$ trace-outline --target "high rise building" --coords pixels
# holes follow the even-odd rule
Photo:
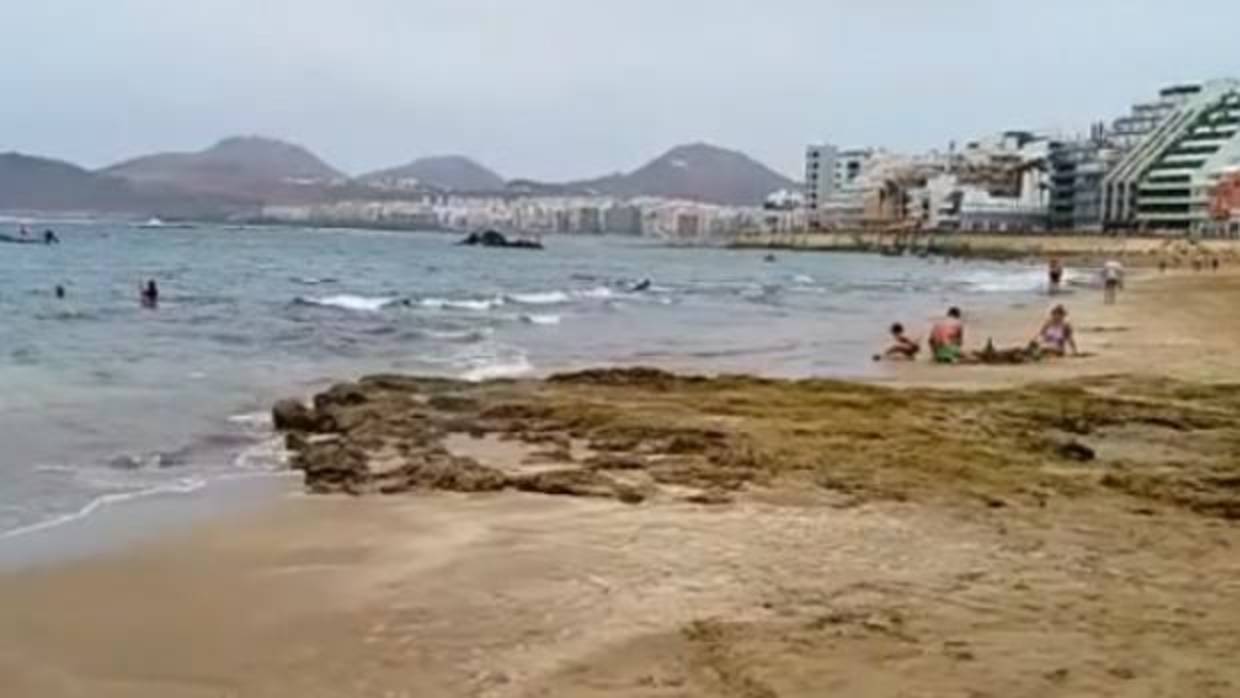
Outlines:
[[[1103,179],[1103,216],[1105,225],[1114,228],[1134,228],[1144,230],[1199,230],[1209,225],[1211,197],[1221,173],[1240,163],[1240,80],[1219,80],[1200,85],[1175,86],[1160,93],[1161,100],[1170,104],[1167,115],[1131,147]]]
[[[862,173],[866,164],[874,155],[873,150],[865,149],[841,150],[829,144],[807,146],[806,157],[806,174],[805,207],[808,211],[811,227],[817,227],[818,213],[829,200],[842,189],[856,180]]]

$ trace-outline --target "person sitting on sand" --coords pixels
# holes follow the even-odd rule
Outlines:
[[[1031,346],[1035,346],[1042,352],[1049,355],[1062,357],[1068,355],[1069,351],[1074,355],[1078,353],[1072,326],[1067,319],[1068,313],[1064,305],[1056,305],[1031,342]]]
[[[961,310],[955,306],[948,310],[946,317],[936,322],[932,327],[929,338],[929,343],[934,361],[941,363],[957,363],[963,355],[964,331]]]
[[[904,326],[900,323],[894,323],[889,330],[892,337],[892,344],[880,355],[873,357],[876,361],[884,359],[891,360],[915,360],[921,349],[919,341],[910,338],[906,335]]]

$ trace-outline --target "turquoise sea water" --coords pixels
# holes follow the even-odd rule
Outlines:
[[[628,238],[549,238],[547,252],[461,248],[445,235],[280,229],[139,230],[123,224],[57,225],[61,246],[0,245],[0,494],[0,536],[10,536],[148,493],[193,491],[212,479],[266,472],[279,465],[264,413],[275,398],[309,393],[331,381],[377,371],[419,372],[473,379],[538,373],[596,364],[646,364],[702,371],[755,371],[775,375],[859,375],[874,370],[868,360],[892,320],[919,327],[950,303],[971,306],[1026,295],[1039,285],[1040,271],[1018,266],[832,254],[782,254],[770,264],[761,252],[671,248]],[[163,292],[157,310],[139,307],[138,284],[155,279]],[[52,293],[58,283],[68,292],[62,301]]]

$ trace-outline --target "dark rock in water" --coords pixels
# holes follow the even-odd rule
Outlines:
[[[276,429],[282,431],[301,431],[305,432],[317,430],[318,419],[314,412],[299,400],[293,399],[287,399],[277,402],[272,411],[273,424]]]
[[[510,240],[503,234],[495,230],[486,230],[472,233],[458,243],[463,246],[476,246],[496,248],[543,249],[542,243],[534,240]]]

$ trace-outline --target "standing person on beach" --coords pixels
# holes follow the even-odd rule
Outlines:
[[[1062,282],[1064,274],[1064,266],[1058,257],[1053,257],[1049,260],[1048,267],[1048,295],[1054,295],[1059,292]]]
[[[959,361],[963,355],[964,329],[961,310],[957,307],[952,307],[947,312],[946,317],[936,322],[932,327],[928,340],[932,351],[932,357],[935,362],[951,364]]]
[[[1118,291],[1123,288],[1124,270],[1123,265],[1117,260],[1112,259],[1107,261],[1103,266],[1102,273],[1104,288],[1104,302],[1108,305],[1114,304],[1117,299]]]

